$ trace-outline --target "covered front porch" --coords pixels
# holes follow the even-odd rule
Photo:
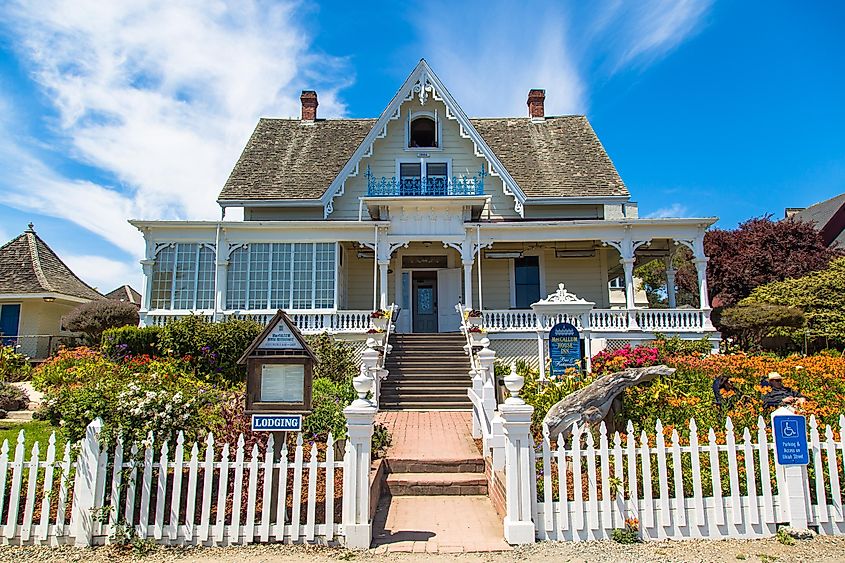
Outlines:
[[[304,333],[365,334],[371,327],[370,312],[394,304],[399,308],[395,331],[402,333],[458,332],[461,321],[456,305],[483,311],[483,326],[493,339],[511,337],[520,339],[550,327],[556,319],[536,317],[530,306],[564,284],[568,291],[596,304],[589,314],[590,331],[614,339],[650,337],[657,333],[676,334],[688,339],[715,333],[709,319],[703,235],[709,219],[630,220],[484,222],[460,224],[441,233],[434,227],[424,234],[404,234],[389,221],[199,223],[172,225],[157,223],[147,233],[148,257],[143,262],[148,279],[142,315],[144,324],[163,324],[170,319],[192,314],[214,319],[251,317],[264,322],[279,308],[286,309]],[[651,308],[634,275],[635,267],[654,260],[664,264],[666,308]],[[681,248],[692,255],[698,274],[698,292],[681,303],[675,290],[673,258]]]

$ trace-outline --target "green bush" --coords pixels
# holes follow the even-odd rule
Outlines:
[[[743,347],[759,349],[762,343],[762,339],[778,328],[798,328],[804,326],[805,322],[804,314],[799,308],[769,303],[748,303],[744,301],[738,305],[723,310],[720,317],[720,324],[724,331],[738,337]]]
[[[318,363],[314,371],[315,378],[326,378],[332,381],[342,383],[350,381],[358,374],[358,367],[353,349],[349,344],[335,339],[326,333],[322,333],[308,339],[310,345],[318,359]]]
[[[672,356],[681,355],[685,356],[690,355],[706,356],[712,352],[712,346],[706,337],[696,340],[684,340],[677,336],[673,336],[667,339],[665,335],[661,334],[657,334],[652,344],[658,351],[661,362],[667,357]]]
[[[159,342],[161,327],[155,326],[138,327],[134,326],[107,329],[103,334],[101,348],[105,355],[112,359],[121,359],[127,356],[147,355],[152,356],[159,354]]]
[[[6,382],[0,382],[0,410],[7,411],[12,411],[27,410],[29,403],[29,397],[25,391]]]
[[[232,384],[245,381],[245,368],[236,364],[246,349],[265,327],[255,321],[230,318],[222,322],[211,322],[202,317],[192,315],[169,323],[163,327],[159,333],[159,350],[163,355],[186,359],[196,370],[197,375],[211,381]]]
[[[325,442],[330,432],[336,440],[345,439],[346,435],[346,421],[342,410],[351,403],[357,396],[351,384],[351,380],[346,383],[337,383],[327,378],[314,378],[312,389],[312,412],[303,419],[303,431],[308,439]]]
[[[15,382],[28,380],[31,376],[32,369],[28,357],[18,352],[16,346],[6,346],[0,345],[0,381],[11,382]]]

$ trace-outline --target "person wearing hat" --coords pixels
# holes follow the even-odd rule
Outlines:
[[[782,384],[782,376],[776,372],[770,372],[766,379],[768,383],[769,390],[763,396],[763,401],[764,407],[769,407],[776,408],[782,406],[799,405],[804,402],[805,398],[798,392]]]

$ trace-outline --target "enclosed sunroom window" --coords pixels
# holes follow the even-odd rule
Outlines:
[[[409,147],[435,148],[438,146],[437,131],[437,125],[435,120],[427,116],[422,116],[412,119],[410,124],[409,141]]]
[[[308,309],[335,309],[335,292],[337,261],[337,243],[252,243],[235,249],[230,253],[227,277],[226,310]]]
[[[214,307],[214,269],[215,251],[210,245],[194,243],[174,243],[159,250],[156,256],[153,272],[151,298],[151,309],[174,309],[179,310],[210,309]]]

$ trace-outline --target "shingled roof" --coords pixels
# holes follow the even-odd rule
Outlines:
[[[318,120],[312,123],[289,119],[261,119],[251,137],[218,198],[221,203],[228,201],[314,199],[321,197],[364,139],[377,120],[371,119]],[[628,196],[628,191],[585,116],[561,116],[536,122],[528,118],[479,118],[470,120],[478,132],[527,196],[540,198]]]
[[[33,294],[56,293],[90,300],[103,299],[103,296],[76,276],[35,232],[30,224],[29,229],[11,241],[0,247],[0,294]]]
[[[137,305],[141,306],[141,294],[129,285],[123,285],[105,294],[105,297],[109,299],[131,303]]]

